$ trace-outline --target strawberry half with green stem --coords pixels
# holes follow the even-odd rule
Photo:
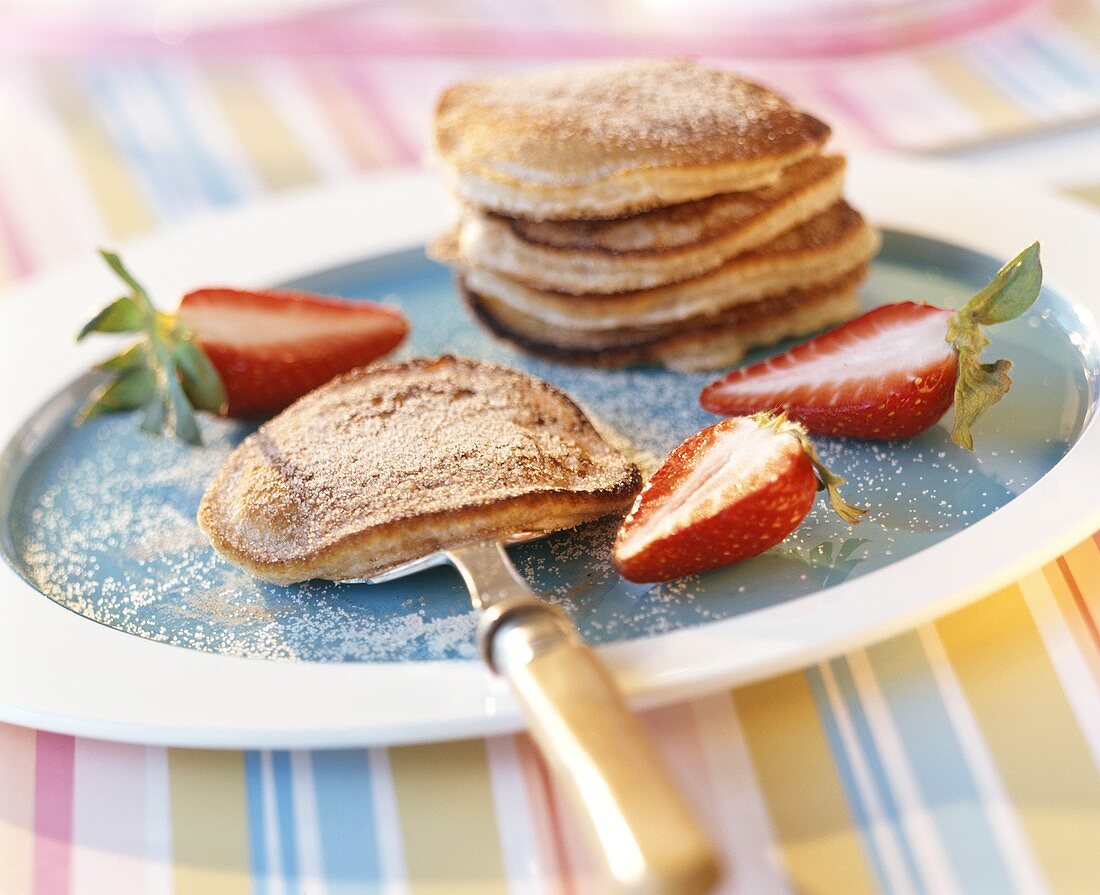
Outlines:
[[[1002,268],[992,281],[957,311],[913,302],[885,305],[761,363],[739,369],[703,388],[699,403],[710,412],[733,415],[781,409],[812,433],[881,440],[909,438],[934,425],[953,403],[956,421],[951,436],[958,445],[973,450],[972,426],[981,415],[1009,392],[1011,361],[981,362],[981,352],[989,342],[980,326],[1008,321],[1024,313],[1037,299],[1043,278],[1037,242]]]
[[[827,490],[832,507],[847,523],[858,524],[865,511],[845,503],[838,492],[843,480],[829,471],[818,457],[803,428],[780,414],[763,413],[721,421],[697,433],[675,448],[645,486],[619,530],[612,551],[613,564],[626,579],[637,582],[658,582],[719,567],[760,554],[788,536],[808,514],[818,490]]]
[[[275,413],[340,373],[370,362],[396,348],[408,333],[408,322],[396,309],[369,302],[344,300],[299,291],[267,290],[200,289],[185,296],[175,314],[159,311],[114,253],[101,252],[102,257],[131,290],[104,308],[78,333],[81,340],[91,333],[140,333],[143,338],[97,367],[114,375],[112,380],[97,390],[77,417],[77,423],[105,413],[144,408],[142,429],[158,435],[167,427],[181,440],[201,444],[201,433],[194,413],[195,409],[234,416],[255,416]]]

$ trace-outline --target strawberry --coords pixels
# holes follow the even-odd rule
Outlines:
[[[251,416],[276,412],[338,374],[367,363],[393,350],[405,337],[409,325],[397,310],[378,304],[348,301],[304,292],[269,290],[202,289],[185,295],[176,314],[159,311],[114,253],[100,252],[103,258],[129,289],[90,320],[78,334],[78,340],[94,332],[141,334],[141,338],[117,355],[96,366],[113,377],[96,390],[76,418],[77,423],[108,412],[143,409],[142,429],[157,435],[168,426],[181,440],[196,444],[202,441],[194,409],[236,416]]]
[[[220,375],[225,386],[229,416],[271,415],[339,374],[368,363],[394,350],[409,330],[405,318],[393,308],[369,302],[341,300],[305,292],[282,290],[248,291],[208,287],[185,294],[177,312],[178,321],[190,331]]]
[[[620,528],[612,550],[613,563],[624,577],[635,582],[658,582],[715,568],[757,555],[785,539],[808,514],[817,491],[827,488],[833,508],[849,523],[858,523],[865,511],[845,504],[837,487],[844,482],[821,463],[801,426],[788,420],[784,414],[761,414],[724,420],[698,432],[674,449],[644,488]]]
[[[957,311],[913,302],[885,305],[761,363],[738,369],[703,389],[699,401],[707,411],[732,415],[781,409],[812,433],[878,440],[909,438],[934,425],[954,403],[955,423],[951,438],[960,445],[973,450],[972,426],[983,413],[1006,394],[1011,384],[1008,359],[984,365],[979,358],[988,340],[979,326],[1016,318],[1034,303],[1041,287],[1042,273],[1037,242],[1000,270],[993,280]]]

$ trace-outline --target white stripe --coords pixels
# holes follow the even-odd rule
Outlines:
[[[373,748],[368,751],[368,757],[377,836],[377,846],[382,876],[382,885],[380,891],[383,895],[405,895],[409,891],[407,865],[401,833],[399,810],[387,748]]]
[[[926,887],[935,893],[955,893],[960,891],[943,849],[933,821],[922,799],[899,736],[865,651],[858,650],[850,653],[846,657],[859,698],[899,810],[901,822],[912,848]]]
[[[20,78],[10,65],[0,68],[0,155],[0,190],[12,212],[18,235],[31,262],[38,267],[49,266],[74,255],[86,239],[80,228],[85,222],[80,219],[83,209],[77,201],[71,210],[67,205],[71,198],[60,189],[61,185],[43,153],[48,144],[41,134],[42,102],[26,89],[26,78]]]
[[[549,895],[557,890],[550,885],[555,869],[545,865],[526,785],[515,736],[497,736],[485,740],[490,783],[497,822],[501,854],[510,891],[519,895]]]
[[[268,895],[285,895],[286,887],[280,852],[279,832],[273,758],[270,751],[265,750],[260,752],[261,801],[264,833],[263,842],[267,871],[265,884]]]
[[[716,843],[731,879],[724,886],[722,891],[744,895],[789,895],[793,892],[773,825],[731,697],[727,692],[694,701],[691,706],[700,740],[705,766],[701,781],[710,792],[707,820],[709,828],[716,832]]]
[[[320,111],[319,104],[310,97],[297,72],[290,63],[280,60],[261,65],[257,70],[258,84],[293,134],[296,141],[318,173],[322,178],[339,179],[351,177],[356,174],[355,164],[333,132],[331,124]]]
[[[97,246],[107,234],[106,223],[87,184],[80,173],[79,161],[57,116],[57,110],[38,77],[34,77],[22,64],[0,68],[0,81],[12,90],[20,117],[18,122],[19,142],[33,149],[34,158],[46,175],[47,182],[41,184],[47,194],[55,199],[54,204],[63,220],[52,219],[51,234],[59,224],[67,229],[64,240],[56,239],[57,244],[77,248]],[[44,200],[43,190],[35,194],[34,210],[41,214],[53,211]]]
[[[167,895],[174,891],[173,870],[172,826],[170,804],[170,791],[167,748],[159,747],[146,747],[145,762],[146,783],[145,814],[146,848],[146,878],[148,895]]]
[[[121,891],[143,891],[145,887],[144,841],[134,841],[144,837],[145,747],[77,738],[75,742],[73,807],[72,888],[73,895],[113,895]]]
[[[325,895],[327,888],[324,872],[317,807],[313,782],[311,755],[308,751],[296,750],[289,753],[299,875],[300,892],[304,895]]]
[[[1018,817],[1004,788],[980,730],[934,626],[926,624],[917,631],[927,657],[932,674],[973,779],[1002,857],[1018,891],[1024,895],[1041,895],[1047,891],[1031,848],[1019,825]]]
[[[836,721],[837,728],[861,799],[866,811],[870,828],[869,832],[875,843],[890,890],[901,895],[915,895],[914,882],[910,878],[891,825],[887,819],[864,758],[859,746],[859,742],[836,681],[827,662],[818,666],[823,682],[825,691]]]
[[[1019,588],[1030,611],[1058,678],[1094,760],[1100,765],[1100,690],[1074,636],[1049,589],[1043,571],[1039,569],[1020,578]]]

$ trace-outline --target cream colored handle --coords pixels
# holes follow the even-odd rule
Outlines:
[[[703,831],[668,776],[650,740],[630,712],[618,687],[592,650],[586,646],[565,614],[532,598],[514,598],[497,611],[484,648],[493,667],[510,681],[523,705],[530,732],[578,814],[587,821],[593,837],[600,843],[612,875],[630,895],[701,895],[712,890],[720,875],[718,858]]]

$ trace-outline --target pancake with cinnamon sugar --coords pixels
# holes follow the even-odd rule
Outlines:
[[[454,193],[471,205],[530,220],[608,218],[728,192],[754,189],[772,182],[781,169],[817,153],[829,135],[829,127],[767,89],[732,74],[681,60],[629,60],[555,68],[522,75],[460,83],[445,90],[436,104],[433,126],[433,151]]]
[[[684,322],[700,316],[717,314],[734,306],[759,301],[766,297],[831,281],[871,260],[880,245],[880,235],[853,209],[841,200],[820,215],[752,251],[741,254],[703,276],[659,287],[611,294],[577,295],[538,289],[489,269],[462,265],[454,240],[444,236],[433,247],[435,257],[452,265],[470,291],[543,323],[547,339],[558,342],[558,334],[575,331],[596,333],[615,329],[656,327]]]
[[[220,554],[260,579],[285,584],[316,578],[339,580],[362,578],[445,547],[529,531],[566,529],[608,514],[627,511],[642,482],[637,468],[602,439],[570,397],[548,383],[491,363],[446,356],[361,367],[308,394],[250,435],[234,450],[201,500],[198,523]]]
[[[507,218],[470,208],[464,209],[454,238],[460,262],[502,273],[536,288],[575,294],[612,293],[651,288],[699,276],[716,268],[738,255],[759,247],[828,209],[841,198],[845,161],[837,156],[819,156],[798,163],[783,171],[775,184],[751,192],[729,193],[614,220],[535,222]]]
[[[805,289],[794,289],[750,303],[736,305],[720,313],[698,317],[661,326],[614,329],[600,332],[556,329],[509,306],[479,294],[459,283],[466,301],[480,321],[495,334],[530,353],[562,362],[599,367],[621,367],[644,364],[658,364],[673,370],[689,372],[716,369],[737,364],[750,349],[809,334],[844,321],[859,312],[858,288],[868,273],[865,263],[830,282]]]

